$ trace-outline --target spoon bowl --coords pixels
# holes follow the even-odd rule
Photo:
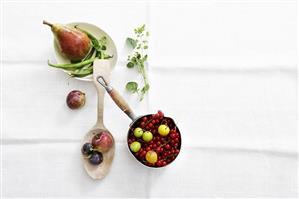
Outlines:
[[[94,179],[101,179],[106,176],[106,175],[109,171],[114,157],[115,149],[115,143],[113,138],[113,144],[109,151],[102,153],[103,155],[103,162],[98,165],[92,165],[86,157],[82,155],[83,166],[90,177]],[[94,136],[99,133],[103,131],[109,132],[112,138],[114,137],[112,135],[107,129],[103,128],[96,128],[98,127],[91,129],[84,137],[81,146],[86,143],[91,141],[93,137]]]

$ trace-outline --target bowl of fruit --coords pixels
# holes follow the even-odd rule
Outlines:
[[[139,162],[148,167],[157,168],[165,167],[174,161],[180,152],[181,148],[181,134],[178,128],[173,119],[169,117],[165,117],[162,111],[159,111],[155,114],[150,114],[138,117],[136,117],[133,111],[120,94],[111,86],[108,83],[103,76],[98,76],[97,80],[105,89],[116,104],[121,110],[131,118],[132,122],[128,131],[127,140],[128,147],[130,152]]]
[[[117,52],[115,44],[111,37],[104,31],[98,27],[92,24],[81,22],[76,22],[65,24],[54,23],[50,23],[46,21],[43,21],[43,24],[49,26],[54,35],[54,44],[55,56],[57,64],[52,63],[48,60],[48,65],[57,69],[61,69],[70,76],[75,78],[79,80],[88,81],[92,81],[93,67],[95,59],[103,59],[108,60],[112,63],[110,65],[112,70],[116,63],[117,59]]]
[[[141,163],[146,166],[155,168],[159,168],[164,167],[168,165],[174,161],[180,152],[181,146],[181,137],[180,132],[173,119],[169,117],[165,117],[161,110],[155,114],[151,114],[140,117],[133,122],[128,132],[127,141],[128,147],[132,155]]]

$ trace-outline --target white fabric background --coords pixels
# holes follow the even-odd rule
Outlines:
[[[3,2],[3,29],[2,104],[3,112],[2,141],[2,193],[3,197],[198,197],[297,197],[297,129],[296,120],[297,96],[297,65],[296,61],[297,45],[297,17],[295,0],[243,0],[153,1],[51,1],[8,1]],[[42,19],[64,23],[79,21],[89,22],[97,25],[109,33],[116,43],[119,55],[118,62],[112,74],[111,81],[138,114],[152,113],[160,109],[177,121],[183,136],[183,146],[181,154],[171,166],[161,170],[150,170],[139,165],[129,154],[125,145],[125,137],[130,120],[105,95],[105,122],[117,141],[115,160],[110,173],[103,181],[93,181],[86,174],[80,162],[80,140],[96,121],[96,93],[92,84],[69,79],[63,72],[47,67],[46,59],[54,60],[52,36],[48,28],[42,25]],[[143,23],[147,24],[150,30],[149,75],[151,87],[149,94],[143,102],[139,103],[135,97],[126,93],[124,86],[127,81],[136,78],[136,72],[125,67],[127,53],[124,42],[126,37],[132,34],[133,28]],[[66,94],[73,89],[81,89],[87,93],[87,103],[83,109],[76,111],[69,110],[65,104]]]

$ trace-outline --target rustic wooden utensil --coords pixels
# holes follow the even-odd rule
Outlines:
[[[97,81],[97,76],[102,75],[109,79],[110,72],[112,67],[112,62],[108,60],[96,60],[94,61],[93,70],[93,82],[96,88],[98,97],[97,114],[97,121],[95,125],[84,137],[81,146],[83,146],[83,144],[87,142],[91,142],[92,138],[94,135],[103,131],[109,131],[105,126],[103,122],[104,98],[105,90]],[[88,159],[83,155],[82,154],[82,159],[84,167],[89,176],[94,179],[101,179],[105,177],[108,173],[110,169],[114,157],[115,149],[115,144],[114,139],[111,133],[110,133],[113,139],[113,145],[110,149],[110,150],[104,153],[103,154],[103,161],[102,163],[98,165],[94,165],[90,164]]]

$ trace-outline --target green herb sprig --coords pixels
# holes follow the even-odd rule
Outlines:
[[[147,56],[148,42],[149,32],[145,29],[145,25],[143,23],[143,25],[134,29],[134,34],[135,32],[134,38],[128,38],[127,37],[126,42],[132,49],[132,53],[128,56],[128,60],[127,67],[129,68],[133,68],[135,67],[142,76],[144,84],[142,88],[139,87],[137,82],[131,81],[126,83],[126,88],[129,92],[134,93],[138,93],[141,102],[143,100],[144,96],[148,91],[150,87],[148,80],[147,73],[145,67],[145,62],[147,61],[148,55]]]

